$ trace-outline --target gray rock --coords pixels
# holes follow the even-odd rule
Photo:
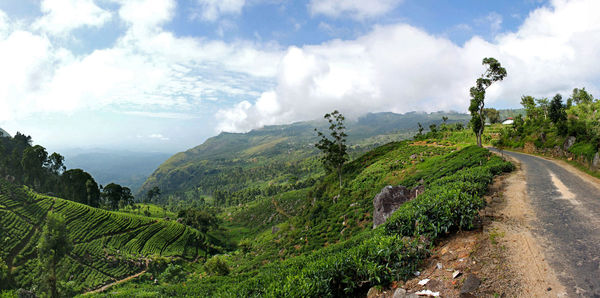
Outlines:
[[[375,228],[379,225],[384,223],[388,217],[404,203],[413,199],[425,190],[424,186],[421,185],[411,190],[403,186],[385,186],[380,193],[376,195],[373,201],[374,206],[373,221],[373,228]]]
[[[572,136],[571,136],[566,139],[564,144],[563,145],[564,150],[566,151],[575,144],[576,140],[576,137]]]
[[[272,234],[274,234],[278,232],[279,232],[280,228],[276,226],[273,226],[272,229]]]
[[[481,284],[481,280],[474,275],[473,274],[469,274],[466,278],[461,288],[460,293],[461,295],[471,293],[477,290]]]
[[[594,169],[598,169],[600,166],[600,152],[596,152],[596,154],[594,156],[593,160],[592,165]]]
[[[402,288],[397,288],[394,293],[392,298],[406,298],[407,294],[406,290]]]

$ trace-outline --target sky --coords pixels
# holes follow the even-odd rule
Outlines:
[[[193,147],[222,131],[241,132],[268,125],[315,119],[336,108],[352,119],[368,112],[453,111],[466,112],[469,104],[468,90],[485,70],[481,63],[484,57],[495,57],[507,68],[508,77],[488,90],[485,105],[498,108],[519,108],[520,96],[550,97],[559,92],[567,97],[574,87],[583,87],[597,95],[600,76],[600,0],[523,0],[501,1],[462,0],[55,0],[1,0],[0,5],[0,126],[12,134],[19,131],[32,136],[34,141],[54,152],[71,148],[109,148],[139,151],[177,152]]]

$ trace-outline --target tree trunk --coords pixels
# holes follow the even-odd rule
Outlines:
[[[339,183],[340,189],[342,189],[342,168],[340,167],[338,167],[338,171]]]

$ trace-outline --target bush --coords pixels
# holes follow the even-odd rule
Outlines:
[[[229,267],[226,262],[222,257],[218,256],[215,256],[205,262],[204,266],[204,270],[211,275],[224,276],[228,275],[230,271]]]
[[[167,268],[165,270],[160,276],[161,279],[168,282],[173,283],[180,282],[184,280],[186,275],[181,265],[173,264],[169,264]]]

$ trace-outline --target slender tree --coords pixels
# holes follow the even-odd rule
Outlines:
[[[344,164],[348,159],[345,129],[344,123],[345,117],[335,109],[332,113],[325,114],[323,118],[327,119],[330,125],[329,128],[331,139],[329,138],[323,133],[315,129],[321,139],[314,145],[321,150],[324,155],[321,159],[326,170],[330,172],[337,171],[339,180],[340,190],[342,187],[342,169]]]
[[[50,297],[60,297],[57,287],[57,266],[64,256],[71,252],[72,246],[67,235],[66,225],[63,217],[55,213],[49,212],[47,218],[47,223],[43,230],[38,248],[38,257],[41,265],[42,273],[42,286],[47,290]]]
[[[482,145],[482,136],[485,126],[484,108],[485,104],[484,102],[486,90],[495,82],[503,80],[506,76],[507,72],[495,58],[484,58],[482,62],[483,65],[487,66],[486,71],[476,81],[476,86],[470,88],[471,102],[469,109],[472,117],[471,120],[471,126],[477,137],[477,145],[481,147]]]

